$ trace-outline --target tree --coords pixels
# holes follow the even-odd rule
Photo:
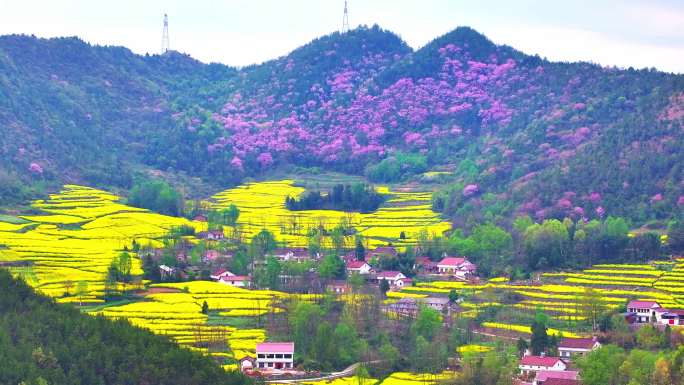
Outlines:
[[[137,207],[146,208],[166,215],[179,216],[183,213],[184,199],[181,193],[162,180],[143,179],[136,182],[129,195],[128,204]]]
[[[435,336],[442,327],[442,318],[438,311],[435,310],[426,306],[421,305],[416,319],[411,326],[411,331],[414,336],[420,336],[424,338],[428,341],[432,341]]]
[[[355,252],[355,257],[357,261],[365,261],[365,248],[363,244],[363,240],[362,237],[358,236],[356,237]]]
[[[664,334],[658,330],[655,326],[651,325],[644,325],[637,330],[636,335],[637,345],[642,348],[647,349],[655,349],[660,347],[664,345],[665,341]]]
[[[387,280],[383,279],[379,281],[379,289],[382,296],[384,298],[386,297],[386,293],[388,292],[390,288],[389,283]]]
[[[620,365],[619,370],[620,377],[623,379],[623,383],[630,382],[628,383],[645,384],[650,383],[651,378],[652,379],[657,357],[654,353],[638,349],[633,349],[627,356],[624,362]]]
[[[526,340],[521,337],[522,338],[519,338],[516,345],[519,356],[520,355],[524,354],[524,353],[529,347],[529,346]]]
[[[321,278],[329,279],[336,278],[342,278],[345,272],[344,263],[337,255],[333,254],[329,254],[324,257],[319,266],[319,274]]]
[[[275,237],[270,231],[266,229],[262,229],[257,235],[252,238],[251,245],[255,256],[263,256],[269,253],[275,249],[277,244]]]
[[[626,357],[623,349],[614,345],[605,345],[600,348],[582,357],[578,357],[575,361],[576,365],[580,368],[580,375],[582,379],[582,383],[586,385],[617,385],[620,376],[619,369]]]
[[[123,282],[130,282],[131,276],[132,264],[132,260],[130,254],[125,251],[120,253],[118,257],[117,264],[117,269],[119,273],[119,279]]]
[[[79,301],[79,306],[82,306],[82,303],[84,298],[88,293],[88,283],[85,281],[79,281],[76,288],[76,296],[78,297]]]
[[[453,304],[454,303],[458,301],[459,297],[458,293],[455,289],[451,289],[449,292],[448,296],[449,302]]]
[[[538,320],[536,320],[532,323],[531,328],[532,335],[531,338],[530,345],[533,355],[538,355],[542,353],[546,350],[549,345],[549,338],[547,332],[546,324]]]
[[[655,367],[652,375],[651,384],[654,385],[673,385],[671,370],[670,361],[665,358],[659,357],[655,363]]]
[[[580,299],[580,306],[585,317],[591,322],[593,330],[597,330],[600,317],[606,312],[607,306],[601,293],[590,287],[585,287],[584,294]]]
[[[378,350],[379,355],[386,372],[390,372],[394,370],[401,356],[401,355],[398,349],[392,345],[389,341],[385,341]]]
[[[205,299],[202,304],[202,308],[201,310],[202,314],[208,314],[209,310],[209,307],[207,302]]]

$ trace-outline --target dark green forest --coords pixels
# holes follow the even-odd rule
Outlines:
[[[250,380],[237,373],[227,373],[208,358],[198,353],[183,349],[164,336],[159,336],[131,325],[125,320],[114,321],[82,314],[72,306],[56,304],[53,299],[36,294],[25,282],[12,278],[7,271],[0,269],[0,384],[52,385],[101,384],[123,385],[158,384],[250,384]]]

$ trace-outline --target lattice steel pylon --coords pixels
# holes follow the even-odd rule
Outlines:
[[[167,53],[170,49],[169,33],[168,28],[168,17],[166,13],[164,15],[163,26],[162,45],[161,49],[161,53],[163,54]]]
[[[348,32],[350,30],[348,17],[348,13],[347,0],[345,0],[344,11],[343,19],[342,23],[342,27],[341,32],[344,33]]]

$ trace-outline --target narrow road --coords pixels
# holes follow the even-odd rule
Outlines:
[[[297,384],[303,382],[314,382],[326,380],[333,380],[339,378],[351,376],[355,373],[356,369],[362,364],[369,364],[381,362],[381,360],[375,360],[377,361],[362,362],[358,362],[353,364],[349,366],[343,370],[338,372],[334,372],[324,376],[314,377],[308,378],[288,379],[266,380],[265,383],[274,384]]]

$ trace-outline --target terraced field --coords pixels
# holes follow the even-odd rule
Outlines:
[[[66,185],[60,194],[50,195],[48,199],[33,202],[32,207],[43,212],[43,214],[22,216],[23,223],[0,222],[0,262],[19,262],[25,265],[11,268],[12,272],[23,276],[39,291],[54,297],[62,302],[75,301],[74,297],[61,297],[68,292],[73,295],[79,283],[83,283],[86,293],[77,300],[91,303],[102,301],[106,270],[114,258],[126,247],[130,248],[134,240],[140,244],[158,244],[158,240],[174,226],[190,225],[202,230],[204,224],[158,214],[119,203],[119,197],[104,191],[82,186]],[[134,257],[132,275],[141,275],[140,262]]]
[[[291,246],[306,246],[307,240],[306,235],[310,229],[322,226],[329,230],[344,220],[357,229],[358,233],[367,238],[371,247],[385,245],[390,241],[399,246],[414,244],[420,231],[425,230],[432,233],[440,234],[450,229],[450,223],[442,220],[439,215],[431,210],[431,192],[414,192],[392,191],[385,186],[377,187],[379,192],[389,195],[387,202],[375,212],[366,214],[327,210],[288,211],[283,203],[288,196],[297,197],[305,191],[304,187],[299,187],[291,180],[250,183],[218,193],[212,197],[215,202],[214,207],[223,209],[233,203],[240,209],[239,226],[244,236],[249,239],[264,228],[274,233],[279,241],[285,242]],[[399,239],[403,231],[405,238]],[[352,242],[353,238],[349,237],[348,242]]]
[[[550,329],[550,333],[568,336],[582,335],[587,333],[586,328],[575,328],[578,324],[586,323],[588,314],[592,313],[589,296],[600,297],[600,306],[606,310],[619,308],[632,299],[656,300],[664,307],[674,309],[684,309],[684,260],[678,260],[673,262],[661,261],[650,264],[607,264],[595,265],[580,272],[568,272],[546,273],[542,274],[542,282],[533,284],[509,283],[506,279],[494,278],[487,283],[477,284],[469,284],[464,282],[440,281],[419,284],[415,287],[407,287],[402,290],[403,295],[427,294],[434,293],[443,295],[454,289],[461,292],[479,295],[491,290],[506,291],[520,298],[513,303],[504,304],[493,302],[465,302],[460,305],[467,310],[460,315],[474,317],[486,306],[502,306],[514,311],[533,314],[540,309],[567,328],[560,330]],[[489,322],[482,325],[491,329],[501,329],[526,334],[530,333],[529,326],[508,322]]]

